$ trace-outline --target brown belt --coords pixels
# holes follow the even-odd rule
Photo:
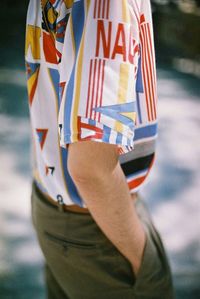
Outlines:
[[[78,213],[83,213],[87,214],[90,213],[89,209],[87,208],[81,207],[75,204],[73,205],[67,205],[62,202],[63,201],[57,202],[50,197],[45,194],[39,189],[37,188],[38,193],[40,193],[45,201],[46,201],[52,205],[56,207],[61,211],[70,211]],[[135,200],[137,199],[138,193],[136,192],[131,194],[132,199]]]
[[[75,205],[67,205],[63,203],[59,203],[52,199],[53,198],[47,197],[45,195],[45,199],[60,210],[63,211],[70,211],[78,213],[88,213],[86,214],[90,213],[88,209],[86,208],[84,208],[74,204]]]

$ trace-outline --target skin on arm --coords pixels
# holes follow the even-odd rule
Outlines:
[[[90,141],[70,143],[68,148],[69,152],[68,157],[68,170],[80,194],[97,224],[106,236],[123,255],[128,259],[132,266],[134,273],[137,275],[141,262],[145,245],[146,237],[144,229],[137,215],[124,174],[121,168],[118,158],[117,145],[103,143]]]

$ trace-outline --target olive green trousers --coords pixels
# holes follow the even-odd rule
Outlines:
[[[153,224],[142,198],[140,198],[134,202],[138,214],[146,232],[147,238],[142,263],[136,278],[130,263],[118,250],[102,232],[90,214],[85,214],[68,211],[61,212],[55,207],[47,202],[33,182],[31,200],[32,198],[32,217],[34,226],[36,230],[38,239],[46,261],[46,278],[48,299],[148,299],[170,299],[174,298],[171,274],[166,255],[162,242],[158,233]]]

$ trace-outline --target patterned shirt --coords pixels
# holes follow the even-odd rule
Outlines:
[[[33,148],[33,177],[41,191],[56,201],[62,200],[67,205],[77,204],[86,207],[68,171],[67,165],[68,151],[68,145],[73,142],[89,140],[114,144],[118,146],[119,160],[131,193],[139,189],[148,175],[154,161],[157,132],[157,99],[155,61],[150,0],[30,0],[27,16],[26,41],[25,53]]]

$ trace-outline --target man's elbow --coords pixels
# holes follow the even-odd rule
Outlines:
[[[75,184],[82,184],[87,183],[91,181],[96,181],[101,180],[112,174],[118,163],[119,163],[118,156],[117,146],[116,145],[97,142],[91,141],[83,141],[81,142],[77,142],[69,145],[68,150],[68,158],[67,165],[69,173]]]

